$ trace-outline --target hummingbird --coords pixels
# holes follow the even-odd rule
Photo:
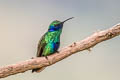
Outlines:
[[[48,56],[55,53],[55,52],[59,52],[57,51],[60,45],[60,36],[62,32],[63,26],[64,23],[69,20],[75,17],[70,17],[72,18],[69,18],[61,22],[61,21],[56,20],[52,22],[49,26],[48,30],[41,38],[38,44],[37,51],[37,55],[35,56],[40,57],[46,57],[47,60],[47,56]],[[37,68],[32,70],[32,74],[34,72],[40,72],[46,68],[44,67],[40,68]]]

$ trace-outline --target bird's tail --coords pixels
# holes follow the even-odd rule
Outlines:
[[[32,74],[34,72],[40,73],[39,72],[43,71],[46,67],[41,67],[43,68],[37,68],[32,70]]]

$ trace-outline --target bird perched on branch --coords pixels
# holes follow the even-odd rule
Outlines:
[[[61,21],[56,20],[51,23],[48,30],[42,37],[39,42],[37,50],[37,57],[41,57],[45,56],[47,59],[47,56],[52,54],[56,52],[57,52],[58,49],[60,45],[60,37],[62,30],[64,22],[65,22],[73,18],[72,16],[71,18],[69,18],[61,22]],[[37,68],[32,70],[32,72],[40,72],[46,68],[44,67],[40,68]]]

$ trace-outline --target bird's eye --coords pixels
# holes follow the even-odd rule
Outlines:
[[[54,26],[56,27],[60,24],[56,24]]]

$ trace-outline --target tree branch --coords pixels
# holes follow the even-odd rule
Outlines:
[[[12,75],[19,73],[26,72],[24,71],[30,70],[35,68],[39,68],[49,66],[69,56],[77,52],[85,50],[91,50],[89,49],[93,47],[97,44],[103,41],[108,40],[116,36],[120,35],[120,24],[118,24],[109,29],[101,31],[96,32],[90,36],[83,40],[78,42],[74,42],[74,43],[60,50],[59,53],[56,53],[52,55],[48,56],[48,60],[44,57],[37,58],[31,59],[21,62],[20,62],[16,64],[8,65],[9,66],[0,67],[0,78],[2,78]],[[52,64],[49,64],[50,63]]]

